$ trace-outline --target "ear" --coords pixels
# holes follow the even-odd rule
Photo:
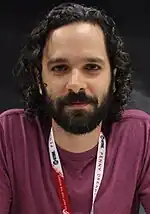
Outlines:
[[[39,91],[39,92],[42,96],[44,94],[44,90],[46,90],[45,87],[46,89],[47,85],[46,83],[41,84],[43,85],[39,84],[38,83]]]
[[[114,77],[115,77],[117,72],[117,68],[114,68],[113,73],[114,73]]]
[[[42,95],[43,94],[40,82],[40,76],[39,72],[35,67],[35,71],[36,81],[39,89],[39,93]]]
[[[116,90],[115,79],[117,71],[117,69],[116,67],[113,71],[114,78],[113,85],[113,94]]]
[[[42,96],[43,94],[40,84],[39,86],[39,92]]]

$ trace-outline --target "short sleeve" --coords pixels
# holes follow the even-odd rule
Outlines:
[[[7,150],[4,142],[3,131],[1,124],[0,127],[0,214],[9,214],[10,207],[11,203],[12,194],[11,193],[11,187],[10,182],[8,169],[7,164],[7,157],[6,159]]]

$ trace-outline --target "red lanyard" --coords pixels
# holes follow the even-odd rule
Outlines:
[[[61,164],[55,141],[54,142],[53,130],[51,129],[49,137],[49,154],[52,167],[53,168],[56,185],[56,187],[60,202],[61,206],[62,214],[72,214],[70,205],[69,201],[67,188],[65,184],[65,180],[64,175]],[[106,151],[106,143],[104,135],[101,133],[100,132],[98,147],[97,154],[97,158],[96,162],[94,179],[93,188],[93,192],[92,205],[91,209],[90,214],[94,214],[94,205],[96,198],[97,193],[100,187],[104,172],[104,166]]]

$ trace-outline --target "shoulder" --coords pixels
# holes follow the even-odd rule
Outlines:
[[[114,123],[111,130],[110,137],[119,146],[123,146],[125,152],[126,151],[131,151],[128,153],[136,154],[137,157],[142,161],[146,158],[147,154],[149,157],[150,147],[150,115],[143,111],[139,110],[133,110],[125,110],[120,121]]]
[[[122,115],[122,116],[121,120],[112,124],[111,135],[112,137],[116,139],[116,137],[121,140],[124,139],[125,141],[130,142],[130,145],[137,147],[141,146],[144,147],[147,145],[147,147],[150,143],[150,115],[143,111],[134,109],[130,109],[132,110],[126,110]]]
[[[33,126],[33,124],[37,123],[37,119],[29,120],[27,116],[24,111],[24,109],[10,109],[6,111],[4,111],[4,112],[0,114],[0,124],[4,131],[7,131],[7,133],[11,131],[11,132],[15,130],[17,131],[17,128],[19,131],[20,127],[22,129],[27,128]]]
[[[118,127],[120,127],[125,126],[127,129],[127,126],[131,128],[133,130],[134,128],[142,131],[142,127],[144,129],[150,129],[150,115],[147,113],[141,110],[133,109],[129,109],[131,110],[126,110],[123,112],[121,120],[115,123],[114,125]]]
[[[112,127],[111,135],[113,138],[114,139],[118,138],[121,142],[122,140],[126,142],[127,142],[128,147],[130,145],[134,150],[137,149],[145,150],[150,149],[150,115],[145,112],[144,111],[131,109],[132,110],[125,110],[123,114],[121,120],[113,124]]]
[[[21,146],[24,144],[22,143],[27,141],[27,138],[29,142],[30,141],[36,138],[41,131],[41,126],[39,121],[37,118],[33,118],[33,119],[28,118],[23,109],[11,109],[4,112],[0,115],[0,138],[2,142],[0,142],[1,143],[5,144],[5,147],[7,147],[8,151],[12,151],[12,148],[20,148],[21,150]]]
[[[6,111],[4,111],[4,112],[0,114],[0,124],[3,126],[12,124],[16,124],[17,125],[21,122],[22,118],[26,118],[26,117],[25,113],[23,109],[10,109]]]
[[[139,120],[146,121],[144,120],[149,121],[150,121],[150,115],[147,113],[141,110],[135,109],[128,109],[130,110],[125,110],[123,114],[122,115],[122,120]]]
[[[11,109],[7,110],[1,113],[0,116],[0,121],[2,119],[11,118],[18,117],[22,115],[25,115],[24,110],[25,109]]]

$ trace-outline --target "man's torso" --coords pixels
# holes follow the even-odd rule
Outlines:
[[[6,157],[11,187],[12,198],[10,214],[50,214],[48,213],[60,214],[61,212],[59,200],[55,187],[55,181],[53,177],[48,150],[48,139],[44,135],[43,130],[38,120],[28,121],[22,110],[15,111],[4,113],[0,118],[3,130],[6,150]],[[146,114],[140,112],[141,116],[136,116],[137,111],[128,111],[119,123],[114,123],[107,144],[107,148],[103,180],[96,199],[94,209],[94,214],[104,213],[107,214],[134,214],[138,212],[139,206],[138,186],[140,182],[140,176],[143,158],[144,148],[144,141],[146,133],[145,127],[146,121],[141,121],[141,117],[146,118]],[[58,148],[63,168],[70,201],[73,214],[86,214],[90,213],[92,198],[93,179],[94,175],[97,147],[87,152],[78,154],[70,153],[59,148]]]

